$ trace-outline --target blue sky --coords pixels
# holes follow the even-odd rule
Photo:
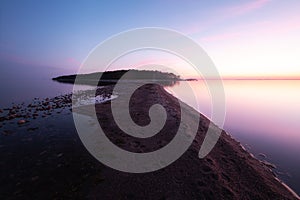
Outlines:
[[[162,27],[177,30],[189,36],[201,45],[211,57],[223,75],[240,75],[244,76],[253,75],[300,75],[300,38],[300,1],[269,1],[265,0],[243,1],[175,1],[168,0],[158,1],[31,1],[6,1],[2,0],[0,9],[0,55],[2,60],[37,65],[46,65],[72,69],[76,70],[82,61],[95,46],[110,36],[129,29],[143,27]]]

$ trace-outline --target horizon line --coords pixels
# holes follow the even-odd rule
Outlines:
[[[221,76],[216,78],[214,77],[209,78],[197,77],[192,77],[186,79],[190,79],[205,80],[203,79],[210,80],[300,80],[300,76],[267,76],[268,77],[262,76]]]

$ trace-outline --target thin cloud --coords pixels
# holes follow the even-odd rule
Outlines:
[[[268,0],[255,0],[257,1],[253,1],[241,4],[231,6],[227,6],[221,7],[216,9],[213,13],[215,13],[215,14],[211,16],[215,16],[208,19],[203,20],[203,21],[191,24],[187,27],[184,28],[184,32],[191,35],[201,33],[199,32],[207,30],[214,26],[232,18],[233,18],[253,12],[263,7],[269,3],[270,2],[272,1]]]
[[[288,34],[293,34],[294,31],[300,32],[300,17],[288,15],[276,20],[264,20],[249,24],[242,24],[234,26],[221,33],[219,33],[207,36],[203,36],[198,38],[201,42],[208,42],[223,41],[228,40],[235,39],[239,37],[248,37],[252,36],[258,39],[261,38],[277,38],[284,37]]]
[[[256,0],[258,1],[253,1],[246,3],[230,7],[225,9],[225,14],[228,14],[230,16],[236,16],[246,14],[250,12],[254,11],[261,8],[267,4],[271,0]]]

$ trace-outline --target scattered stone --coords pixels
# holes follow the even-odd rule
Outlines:
[[[53,98],[47,98],[43,99],[35,98],[29,103],[24,103],[18,104],[12,103],[11,107],[5,108],[1,108],[0,113],[5,113],[0,116],[0,123],[1,121],[0,127],[5,127],[5,121],[9,122],[6,124],[17,124],[21,126],[23,124],[28,123],[30,119],[35,119],[44,118],[55,113],[59,114],[65,112],[63,111],[69,109],[72,113],[72,94],[67,94],[63,95],[57,96]],[[29,128],[26,130],[31,131],[36,129]],[[16,121],[16,119],[20,119]]]
[[[25,118],[31,118],[31,116],[28,112],[25,116]]]
[[[281,171],[276,171],[276,174],[281,175],[286,175],[286,173]]]
[[[267,167],[271,169],[276,169],[276,165],[273,164],[269,162],[265,161],[261,161],[262,163],[263,164]]]
[[[59,153],[58,155],[57,153],[57,157],[62,157],[63,155],[63,153]]]
[[[15,119],[16,118],[16,114],[12,114],[8,116],[9,121],[11,119]]]
[[[261,153],[259,153],[258,156],[262,158],[267,158],[267,156],[265,154]]]
[[[16,114],[16,111],[14,110],[10,110],[9,113],[11,115]]]
[[[0,117],[0,122],[5,121],[7,119],[4,117]]]
[[[26,123],[26,120],[22,119],[17,122],[19,125]]]

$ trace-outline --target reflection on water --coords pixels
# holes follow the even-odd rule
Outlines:
[[[300,159],[299,159],[300,145],[300,80],[226,80],[223,82],[226,96],[226,120],[223,128],[246,146],[250,151],[256,155],[263,153],[267,155],[267,160],[273,163],[278,167],[274,171],[299,194],[300,192]],[[210,95],[204,81],[193,81],[189,83],[195,92],[197,99],[198,105],[190,105],[210,118],[212,108]],[[191,97],[186,95],[182,85],[179,84],[172,87],[167,88],[171,93],[178,97],[183,101],[189,104]]]
[[[26,64],[15,63],[4,61],[0,59],[0,99],[0,108],[9,107],[13,102],[17,104],[24,102],[30,103],[32,99],[37,98],[53,97],[64,94],[72,92],[73,86],[72,84],[65,84],[57,82],[52,80],[52,78],[62,74],[71,74],[75,73],[74,70],[48,66],[38,66]],[[92,88],[90,86],[85,86],[80,86],[83,90]]]
[[[52,97],[63,94],[68,93],[72,91],[72,85],[63,84],[51,81],[51,78],[58,75],[62,73],[66,73],[65,70],[59,68],[43,66],[34,66],[27,64],[14,63],[0,60],[0,99],[1,99],[0,104],[1,108],[10,106],[12,102],[19,103],[29,101],[36,97],[42,98],[47,97]]]
[[[226,117],[224,129],[245,145],[253,154],[257,155],[263,153],[267,155],[266,160],[276,164],[277,168],[275,172],[300,195],[300,161],[299,157],[300,147],[300,80],[227,80],[223,82],[224,84],[226,99]],[[0,108],[10,105],[14,102],[20,103],[25,100],[31,100],[35,97],[50,97],[72,91],[73,86],[70,84],[62,84],[52,81],[51,78],[62,74],[73,74],[70,72],[55,68],[36,67],[0,62],[1,66],[1,72],[0,87],[1,95]],[[199,111],[209,117],[212,109],[210,94],[203,81],[190,81],[188,82],[194,91],[198,104],[192,106]],[[172,93],[186,103],[191,104],[193,100],[181,82],[167,88]],[[89,89],[89,86],[82,86],[82,89]]]

